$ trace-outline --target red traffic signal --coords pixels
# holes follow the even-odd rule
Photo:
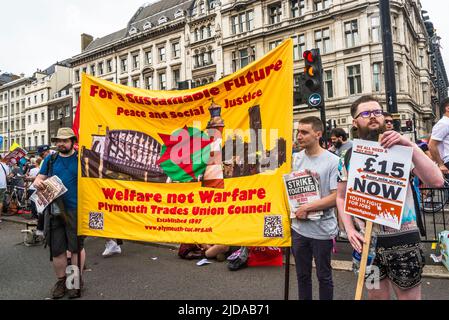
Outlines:
[[[314,63],[316,60],[317,56],[318,56],[316,51],[314,50],[308,50],[303,53],[303,57],[306,61],[310,63]]]

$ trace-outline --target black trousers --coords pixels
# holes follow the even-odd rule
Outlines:
[[[331,256],[333,244],[333,240],[319,240],[305,237],[292,230],[292,250],[295,260],[298,283],[298,294],[299,300],[312,300],[312,259],[315,259],[316,272],[319,283],[319,300],[333,300],[333,289],[334,287],[332,277]]]

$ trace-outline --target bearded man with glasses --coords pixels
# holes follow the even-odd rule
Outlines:
[[[421,299],[421,288],[422,274],[425,261],[422,248],[411,184],[408,185],[400,231],[395,229],[375,224],[372,229],[377,233],[376,255],[373,264],[379,268],[379,289],[368,289],[368,299],[373,300],[383,300],[390,299],[393,290],[399,300],[416,300]],[[411,173],[415,175],[426,184],[432,187],[441,188],[444,184],[443,176],[437,166],[424,153],[417,145],[411,142],[408,138],[393,130],[386,131],[384,114],[380,102],[372,96],[363,96],[354,102],[350,109],[353,117],[353,126],[357,128],[360,139],[365,140],[378,141],[381,134],[380,144],[385,148],[390,148],[396,145],[400,145],[413,148],[412,165]],[[364,221],[357,219],[353,221],[352,217],[344,212],[346,190],[352,149],[341,155],[338,171],[337,202],[338,213],[344,224],[348,239],[355,250],[361,253],[364,239],[360,231],[357,231],[354,222],[358,224],[360,229],[364,230]]]

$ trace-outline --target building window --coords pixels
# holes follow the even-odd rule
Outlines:
[[[42,92],[41,97],[41,103],[45,102],[44,101],[44,95]]]
[[[244,67],[255,60],[255,48],[254,46],[250,48],[247,48],[232,52],[232,64],[233,72],[234,72]]]
[[[392,33],[392,37],[393,41],[397,42],[398,33],[398,29],[397,22],[398,19],[396,15],[391,15],[391,21]]]
[[[324,77],[325,93],[327,98],[333,98],[333,83],[332,74],[332,70],[325,70],[324,73]]]
[[[45,112],[41,112],[41,122],[45,122]]]
[[[54,114],[54,110],[53,108],[50,112],[50,121],[53,121],[55,119]],[[31,122],[31,118],[29,115],[29,122]]]
[[[314,11],[318,11],[329,8],[330,4],[331,4],[331,0],[314,0]]]
[[[357,20],[351,20],[353,21],[346,22],[344,25],[345,31],[346,47],[349,48],[353,47],[358,45],[359,42],[358,37],[358,24]]]
[[[95,65],[91,65],[90,68],[91,75],[95,76],[96,75],[95,70]]]
[[[34,122],[35,124],[38,123],[38,115],[36,112],[34,115]]]
[[[273,24],[278,23],[281,21],[282,10],[281,7],[281,3],[277,3],[268,7],[269,19],[269,24]]]
[[[58,119],[61,119],[63,116],[63,109],[62,108],[58,108]]]
[[[348,76],[348,80],[349,92],[350,95],[359,94],[362,92],[361,83],[360,65],[355,65],[347,67]]]
[[[205,4],[203,0],[202,3],[201,1],[199,8],[200,6],[199,12],[200,14],[204,14],[205,12]]]
[[[381,90],[381,68],[382,64],[380,63],[374,63],[373,66],[373,91],[376,92],[380,92]]]
[[[400,72],[402,68],[402,65],[400,63],[396,62],[395,63],[395,76],[396,88],[398,91],[402,91],[400,77]],[[411,92],[415,92],[413,89]]]
[[[158,48],[159,58],[159,62],[164,62],[166,58],[166,56],[165,45],[164,47],[160,47]]]
[[[123,72],[127,72],[128,68],[128,61],[127,57],[123,57],[125,58],[121,58],[121,71]]]
[[[381,42],[381,37],[380,18],[377,16],[373,16],[375,17],[371,17],[371,38],[372,42],[376,43]]]
[[[152,76],[146,76],[145,79],[145,85],[147,90],[153,90],[153,80]]]
[[[146,51],[145,54],[145,61],[146,65],[151,65],[152,63],[152,51],[150,50],[151,51]]]
[[[140,65],[139,56],[138,54],[134,54],[132,57],[133,65],[133,70],[134,70],[138,69]]]
[[[110,58],[109,61],[108,59],[106,63],[107,65],[107,71],[108,73],[112,72],[113,68],[112,70],[112,61]]]
[[[32,142],[30,141],[32,141],[31,137],[28,137],[28,147],[31,147],[32,146]]]
[[[68,104],[65,108],[65,117],[70,117],[71,112],[70,107]]]
[[[180,43],[178,42],[172,44],[173,56],[175,58],[179,58],[181,55],[181,50]]]
[[[133,87],[138,88],[140,88],[140,80],[138,79],[133,79],[132,81]]]
[[[252,10],[250,11],[244,12],[237,15],[231,17],[231,26],[232,34],[235,34],[250,31],[254,28],[254,14]]]
[[[164,90],[168,89],[166,87],[166,74],[164,73],[160,73],[159,76],[159,88],[160,90]]]
[[[331,50],[330,32],[329,27],[325,29],[315,31],[315,47],[320,49],[320,53],[323,54],[329,53]]]
[[[270,51],[277,47],[278,45],[282,43],[282,40],[275,40],[277,41],[270,42],[269,45],[269,49]]]
[[[80,70],[75,70],[75,81],[78,82],[80,81]]]
[[[303,33],[302,35],[295,36],[293,37],[294,43],[293,49],[294,51],[294,55],[293,53],[294,59],[295,61],[302,59],[303,53],[305,50],[305,37]]]
[[[173,69],[173,73],[172,77],[173,81],[173,85],[172,87],[176,89],[178,88],[178,83],[180,80],[180,71],[179,69],[175,69],[174,71]]]
[[[291,16],[292,18],[301,16],[304,14],[305,6],[305,0],[290,0]]]
[[[104,64],[103,62],[99,62],[98,67],[98,69],[99,75],[103,75],[104,73]]]
[[[35,146],[38,146],[38,136],[34,136],[35,144]]]
[[[32,122],[31,118],[31,115],[28,115],[28,124],[31,125],[31,120]]]

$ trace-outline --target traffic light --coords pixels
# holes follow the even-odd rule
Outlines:
[[[303,56],[305,60],[304,77],[304,101],[311,107],[316,108],[320,108],[324,106],[323,97],[323,84],[321,56],[320,55],[319,49],[312,49],[304,52]]]

